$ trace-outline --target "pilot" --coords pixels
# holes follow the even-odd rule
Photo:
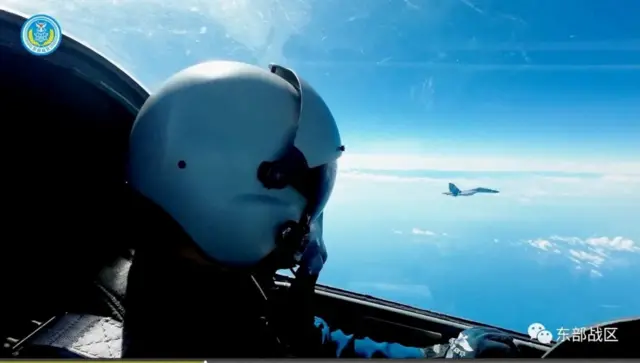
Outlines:
[[[128,279],[123,350],[126,358],[253,357],[378,357],[397,358],[514,356],[517,350],[511,337],[495,329],[471,327],[450,343],[428,347],[410,347],[394,343],[378,342],[330,328],[327,322],[313,314],[314,287],[327,256],[322,234],[323,211],[336,181],[337,160],[345,150],[332,114],[320,95],[292,70],[272,64],[268,70],[242,63],[217,61],[196,65],[174,75],[151,96],[140,111],[131,131],[128,182],[134,195],[132,234],[135,238],[136,252]],[[287,290],[274,284],[275,272],[282,269],[292,269],[295,277]]]

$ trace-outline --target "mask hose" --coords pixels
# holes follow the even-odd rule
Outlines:
[[[317,351],[321,341],[321,333],[315,326],[315,311],[313,303],[315,296],[315,288],[319,275],[319,273],[326,259],[326,254],[318,243],[309,243],[302,257],[298,268],[295,272],[295,278],[289,287],[285,313],[287,335],[289,343],[293,353],[298,357],[318,357],[320,352]]]

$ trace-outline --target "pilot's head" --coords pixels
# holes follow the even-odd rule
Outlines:
[[[322,236],[322,212],[330,196],[336,178],[336,161],[343,151],[337,126],[329,109],[318,93],[290,69],[272,65],[268,70],[244,63],[215,61],[193,66],[173,76],[147,101],[137,117],[130,136],[129,183],[134,190],[163,211],[177,224],[192,243],[186,254],[201,263],[209,263],[227,269],[266,269],[272,272],[281,268],[292,268],[307,257],[317,272],[326,258]],[[304,251],[314,251],[308,257]]]

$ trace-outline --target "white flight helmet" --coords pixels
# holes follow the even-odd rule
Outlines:
[[[228,266],[252,266],[277,250],[288,251],[300,258],[311,231],[317,230],[320,239],[322,213],[331,193],[336,177],[336,161],[344,150],[336,123],[328,107],[318,93],[291,70],[273,64],[267,70],[251,65],[237,62],[215,61],[193,66],[174,75],[153,95],[148,99],[139,113],[130,135],[129,182],[133,188],[159,206],[173,218],[211,259]]]

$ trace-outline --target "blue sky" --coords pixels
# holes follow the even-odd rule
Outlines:
[[[640,276],[640,70],[640,2],[633,0],[610,2],[594,0],[281,0],[186,0],[182,1],[124,0],[81,2],[0,0],[1,4],[29,13],[44,12],[57,16],[63,28],[125,67],[151,90],[176,70],[207,59],[233,59],[264,65],[276,61],[293,67],[323,94],[339,122],[347,150],[341,163],[338,184],[326,213],[325,236],[331,254],[321,282],[425,308],[523,331],[536,320],[552,330],[639,314],[640,297],[634,277]],[[483,186],[501,189],[502,194],[455,198],[442,196],[450,180],[465,188]]]

